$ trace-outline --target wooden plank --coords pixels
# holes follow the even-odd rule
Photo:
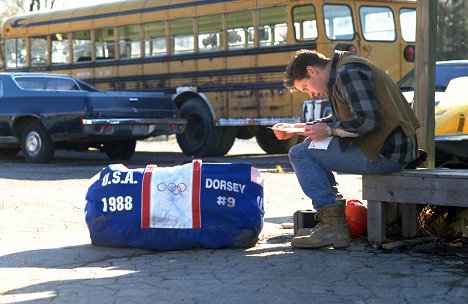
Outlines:
[[[396,172],[385,175],[388,176],[407,176],[428,177],[440,177],[449,178],[468,179],[468,169],[455,169],[457,170],[451,169],[438,168],[436,169],[423,169],[407,170],[403,170],[399,172]]]
[[[363,199],[368,200],[372,200],[402,203],[427,204],[450,206],[468,207],[468,179],[431,177],[400,176],[378,175],[364,175],[362,181],[362,186]]]
[[[402,218],[402,236],[405,238],[411,238],[417,235],[419,231],[418,218],[418,212],[419,208],[414,204],[399,204]]]
[[[368,241],[374,244],[381,245],[385,241],[386,237],[386,210],[385,206],[382,202],[378,201],[373,201],[371,200],[367,202],[367,227]]]

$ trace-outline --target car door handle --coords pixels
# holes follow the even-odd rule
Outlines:
[[[129,102],[136,102],[140,100],[137,98],[129,98]]]

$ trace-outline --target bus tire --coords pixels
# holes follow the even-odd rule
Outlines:
[[[268,154],[284,154],[288,153],[289,149],[298,143],[300,136],[295,136],[287,140],[278,140],[271,129],[266,127],[259,127],[256,136],[255,136],[258,144],[262,150],[263,150]]]
[[[42,125],[38,122],[33,121],[26,124],[22,132],[21,141],[21,149],[23,153],[24,158],[29,162],[34,163],[44,163],[49,162],[52,158],[55,152],[55,144],[51,139],[49,135]]]
[[[219,145],[216,149],[216,152],[214,156],[223,156],[229,152],[229,151],[232,147],[235,141],[237,132],[237,127],[222,127],[223,130],[223,134],[219,143]]]
[[[200,98],[191,98],[182,104],[180,108],[181,117],[187,119],[187,124],[183,133],[177,134],[176,138],[179,146],[185,155],[192,156],[197,156],[201,157],[206,156],[213,156],[217,154],[223,134],[223,127],[215,127],[213,118],[210,111]]]
[[[120,141],[105,142],[103,145],[103,150],[110,160],[128,160],[134,155],[136,146],[136,140],[124,140]]]
[[[256,134],[257,130],[257,127],[255,126],[240,126],[242,127],[238,127],[238,129],[236,137],[240,139],[249,139],[253,138]]]

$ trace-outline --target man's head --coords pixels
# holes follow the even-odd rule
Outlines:
[[[331,60],[322,54],[311,50],[298,50],[289,63],[285,71],[284,86],[292,92],[296,91],[300,91],[308,94],[309,96],[314,97],[324,96],[328,94],[328,90],[327,86],[328,80],[328,64]]]

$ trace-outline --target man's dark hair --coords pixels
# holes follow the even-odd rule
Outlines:
[[[294,81],[303,79],[307,77],[307,66],[310,66],[322,68],[330,61],[330,59],[314,50],[309,50],[304,49],[297,51],[291,59],[286,69],[285,74],[283,81],[284,86],[292,91],[295,91],[294,85]]]

